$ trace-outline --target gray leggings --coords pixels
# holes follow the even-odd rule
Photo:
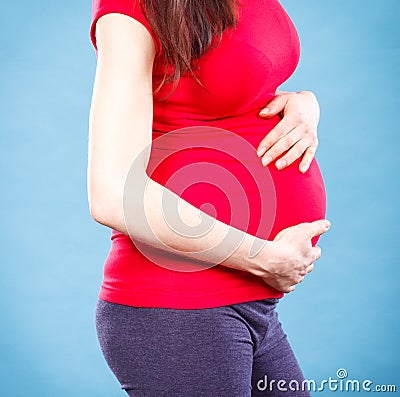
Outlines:
[[[95,316],[97,336],[106,362],[129,397],[240,397],[283,396],[288,397],[311,396],[307,389],[303,384],[303,375],[279,321],[275,307],[280,299],[264,299],[214,308],[185,310],[181,309],[135,307],[108,302],[98,299]]]

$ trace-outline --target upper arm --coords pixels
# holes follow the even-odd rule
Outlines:
[[[161,51],[161,42],[146,18],[142,10],[143,4],[139,4],[139,0],[92,0],[92,19],[90,27],[90,38],[95,49],[97,52],[97,44],[96,35],[97,21],[103,16],[110,13],[115,13],[127,15],[138,22],[147,30],[153,41],[156,51],[156,57]]]
[[[152,85],[152,70],[156,49],[151,36],[142,24],[129,16],[117,13],[110,13],[98,19],[96,29],[96,37],[98,56],[89,120],[89,149],[88,176],[89,200],[91,204],[101,202],[100,207],[107,205],[117,197],[122,197],[122,191],[126,176],[132,163],[141,151],[150,146],[152,139],[152,116],[153,108]]]

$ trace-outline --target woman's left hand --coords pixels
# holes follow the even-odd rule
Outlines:
[[[275,164],[278,169],[282,169],[294,162],[298,158],[302,157],[299,167],[299,171],[303,173],[307,171],[314,157],[318,145],[317,130],[320,114],[320,110],[318,102],[314,94],[309,91],[302,91],[297,93],[285,92],[278,92],[276,96],[268,103],[267,107],[261,110],[260,117],[270,118],[280,113],[282,115],[282,119],[267,135],[260,143],[257,149],[258,156],[262,158],[262,162],[265,167],[283,153],[287,151]]]

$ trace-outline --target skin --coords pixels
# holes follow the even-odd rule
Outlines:
[[[263,278],[265,282],[282,292],[291,292],[299,282],[303,281],[306,274],[313,270],[314,262],[321,257],[321,248],[311,246],[311,239],[326,232],[331,225],[325,220],[299,224],[281,231],[273,241],[263,240],[227,225],[211,217],[148,177],[146,172],[152,139],[153,102],[152,97],[152,69],[155,53],[154,43],[148,31],[138,21],[125,15],[113,13],[101,17],[98,21],[96,30],[98,57],[89,121],[88,192],[90,213],[95,221],[130,236],[132,240],[208,264],[225,266],[249,272]],[[166,221],[169,208],[163,206],[164,197],[175,202],[179,209],[179,215],[187,226],[196,226],[200,220],[208,222],[211,226],[206,233],[199,236],[187,234],[187,230],[171,229]],[[124,187],[133,162],[135,166],[133,177],[129,182],[133,187],[128,204],[132,213],[136,214],[135,219],[126,219],[124,209]],[[143,190],[145,195],[134,194]],[[145,219],[144,224],[137,219]]]
[[[318,146],[317,129],[320,115],[320,110],[318,102],[314,94],[309,91],[303,91],[295,93],[278,91],[276,97],[264,108],[260,111],[259,116],[263,118],[269,118],[278,114],[282,114],[283,118],[277,125],[260,143],[257,149],[257,153],[261,159],[264,166],[268,165],[284,152],[288,151],[284,156],[275,163],[278,171],[288,166],[301,156],[302,158],[299,167],[300,172],[305,173],[308,169],[315,155],[316,150]]]

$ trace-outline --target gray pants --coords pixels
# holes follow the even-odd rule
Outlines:
[[[279,321],[275,308],[280,299],[264,299],[214,308],[185,310],[181,309],[136,307],[107,302],[99,299],[96,308],[96,329],[101,348],[107,364],[129,396],[134,397],[242,397],[281,396],[289,397],[310,396],[307,388],[302,385],[303,375]]]

